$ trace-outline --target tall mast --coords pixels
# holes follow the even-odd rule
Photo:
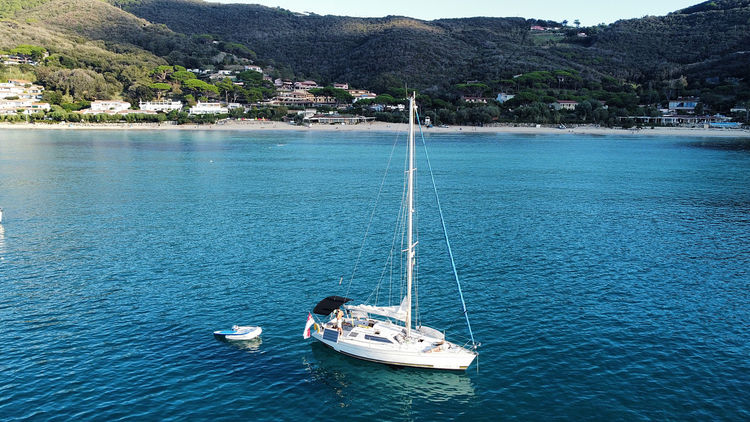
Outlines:
[[[408,246],[407,259],[407,291],[406,296],[407,300],[406,315],[406,319],[405,323],[406,329],[406,338],[410,337],[412,309],[411,300],[413,276],[413,271],[415,263],[415,245],[413,239],[414,190],[414,174],[416,170],[415,165],[414,149],[415,144],[414,133],[415,98],[413,93],[409,100],[409,136],[408,155],[409,167],[408,171],[407,196],[407,242]]]

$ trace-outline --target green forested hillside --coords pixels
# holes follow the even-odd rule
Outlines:
[[[378,88],[379,79],[392,75],[424,87],[439,85],[446,86],[469,79],[491,80],[533,70],[575,69],[585,74],[606,75],[637,81],[691,72],[697,77],[727,76],[743,69],[722,66],[714,71],[704,65],[745,49],[750,43],[750,7],[747,0],[730,0],[706,2],[666,16],[621,21],[609,26],[583,29],[589,37],[578,38],[573,30],[542,44],[528,29],[535,21],[516,18],[479,18],[426,21],[397,17],[367,19],[317,15],[301,16],[284,10],[252,5],[207,3],[199,0],[108,0],[124,9],[153,22],[163,23],[173,30],[188,34],[208,33],[245,44],[265,58],[294,74],[325,80],[344,80]]]
[[[26,9],[31,9],[39,6],[45,3],[50,0],[3,0],[0,4],[0,18],[6,18],[14,15],[15,12]]]
[[[585,72],[598,71],[570,59],[568,49],[581,50],[575,55],[588,56],[579,46],[564,46],[558,50],[537,49],[529,34],[530,21],[518,18],[480,18],[445,20],[428,22],[402,17],[389,17],[368,19],[318,15],[300,16],[284,10],[252,5],[206,3],[198,0],[111,0],[115,4],[153,22],[163,23],[173,30],[188,34],[206,33],[245,44],[268,62],[281,68],[287,76],[307,77],[322,81],[345,80],[357,85],[380,89],[388,78],[408,80],[421,87],[445,86],[468,79],[493,77],[533,70],[573,67]]]
[[[0,50],[8,53],[21,48],[42,48],[50,54],[36,65],[0,66],[0,76],[35,80],[46,86],[48,101],[72,110],[95,98],[122,98],[133,102],[167,95],[191,102],[202,98],[254,102],[274,96],[273,86],[257,72],[243,72],[240,88],[227,79],[219,82],[188,72],[186,68],[222,67],[253,62],[274,78],[313,79],[324,86],[338,81],[381,94],[374,103],[390,106],[401,101],[406,83],[420,92],[419,101],[434,122],[483,124],[498,121],[555,123],[583,121],[613,125],[632,115],[656,115],[673,97],[693,95],[701,97],[701,112],[723,112],[750,99],[750,0],[719,0],[706,2],[663,16],[619,21],[612,24],[578,29],[558,22],[518,18],[472,18],[425,21],[405,17],[359,18],[297,14],[285,10],[254,5],[209,3],[199,0],[0,0]],[[582,104],[575,112],[550,111],[549,105],[557,100],[574,100]],[[380,120],[397,121],[403,117],[397,112],[375,111]],[[491,100],[502,90],[516,96],[501,106]],[[373,114],[366,100],[350,111]],[[536,24],[548,29],[541,31],[530,28]]]
[[[750,68],[750,56],[735,55],[750,48],[750,1],[744,0],[706,2],[662,17],[649,17],[619,21],[599,31],[591,41],[590,48],[620,52],[625,60],[624,65],[631,70],[631,76],[642,79],[661,78],[678,72],[698,77],[733,76],[746,77]],[[732,57],[728,64],[724,57]],[[702,65],[712,63],[709,67]]]

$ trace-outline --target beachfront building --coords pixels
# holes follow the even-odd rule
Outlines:
[[[228,108],[222,106],[221,103],[215,102],[198,102],[195,106],[191,107],[189,113],[191,115],[216,114],[228,114],[229,111]]]
[[[150,114],[155,115],[157,111],[149,110],[136,110],[130,109],[131,104],[129,102],[116,100],[97,100],[92,102],[90,108],[80,110],[78,113],[86,115],[99,114],[117,115],[140,114]]]
[[[129,102],[122,101],[116,100],[96,100],[91,103],[90,107],[90,111],[84,114],[96,114],[103,113],[112,114],[116,113],[130,109],[131,105]]]
[[[575,110],[579,103],[577,101],[567,100],[559,100],[551,104],[551,107],[558,111],[561,110]]]
[[[305,117],[304,121],[309,123],[330,124],[342,124],[346,125],[351,124],[356,124],[374,120],[374,117],[369,117],[348,115],[332,114],[317,114]]]
[[[20,99],[26,99],[41,100],[44,89],[42,86],[33,84],[30,80],[9,79],[6,83],[0,83],[0,99],[3,99],[16,97]]]
[[[722,124],[729,122],[732,118],[718,114],[713,116],[681,115],[649,116],[617,117],[619,121],[631,120],[645,125],[652,124],[675,126],[698,127],[708,127],[709,125]]]
[[[21,98],[12,100],[6,99],[0,100],[0,115],[10,115],[21,114],[30,115],[39,112],[45,112],[51,109],[50,103],[39,102],[33,99],[19,99]]]
[[[382,104],[370,104],[369,109],[376,112],[391,111],[397,111],[401,112],[405,111],[405,105],[403,104],[388,105]]]
[[[671,112],[676,113],[681,112],[694,113],[695,109],[699,102],[699,98],[695,97],[680,97],[676,99],[669,101],[668,110]]]
[[[166,100],[159,100],[157,101],[149,101],[145,102],[141,101],[139,103],[139,108],[142,110],[147,110],[157,112],[161,112],[168,113],[174,110],[181,110],[184,104],[180,101]]]

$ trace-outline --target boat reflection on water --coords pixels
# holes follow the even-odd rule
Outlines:
[[[381,364],[359,360],[336,353],[321,343],[315,342],[311,346],[313,360],[303,362],[310,374],[313,381],[328,386],[341,401],[341,405],[345,405],[349,398],[359,396],[368,389],[380,389],[393,392],[397,391],[408,392],[410,399],[431,402],[449,402],[453,404],[467,403],[473,399],[475,394],[471,378],[465,372],[451,372],[410,368],[387,367]]]
[[[229,340],[216,338],[218,342],[224,343],[234,348],[247,351],[254,352],[258,351],[262,343],[262,338],[258,337],[250,340]]]
[[[4,260],[5,250],[5,230],[2,224],[0,222],[0,260]]]

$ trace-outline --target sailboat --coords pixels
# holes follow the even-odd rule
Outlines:
[[[316,322],[315,318],[310,315],[303,335],[306,339],[311,336],[336,352],[356,358],[398,367],[411,367],[447,370],[466,370],[478,355],[464,304],[464,313],[472,340],[472,346],[468,347],[448,341],[440,330],[425,326],[413,326],[412,291],[414,282],[417,244],[414,240],[414,190],[416,169],[415,164],[415,117],[417,113],[415,97],[412,93],[409,103],[408,169],[405,173],[407,179],[406,208],[406,262],[406,287],[404,296],[397,306],[379,306],[367,304],[350,304],[352,299],[340,296],[329,296],[319,302],[313,309],[313,314],[329,319]],[[463,296],[459,285],[459,292],[463,305]],[[446,233],[446,242],[450,251]],[[454,273],[458,282],[454,264]]]

